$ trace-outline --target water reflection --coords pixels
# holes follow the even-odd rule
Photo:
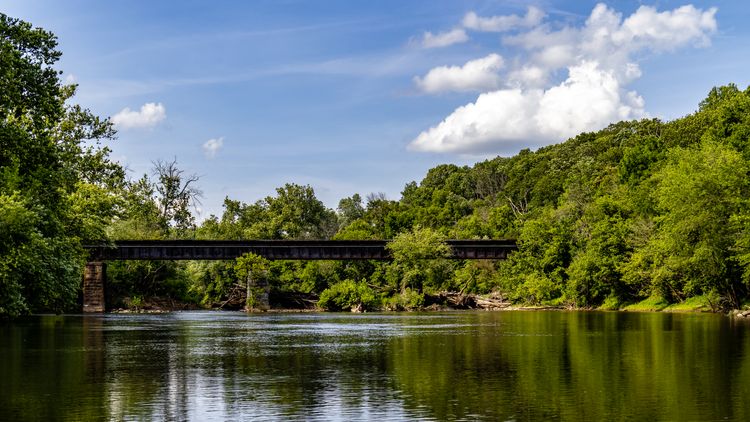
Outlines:
[[[529,312],[353,315],[328,314],[248,315],[237,313],[195,312],[164,315],[40,316],[0,325],[0,420],[49,419],[169,420],[316,419],[477,419],[496,420],[517,419],[606,420],[613,419],[696,420],[711,419],[750,420],[749,387],[748,324],[715,315],[644,314],[580,312]]]

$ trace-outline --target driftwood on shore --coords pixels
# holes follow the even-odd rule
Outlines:
[[[309,310],[317,308],[318,295],[298,292],[280,292],[272,290],[270,296],[271,307],[275,309],[300,310]],[[246,286],[236,283],[231,287],[225,300],[213,303],[210,308],[214,309],[237,310],[244,309],[246,304],[247,294]]]
[[[231,287],[227,296],[227,299],[221,302],[216,302],[211,305],[211,308],[216,309],[240,309],[244,307],[246,302],[247,296],[247,290],[245,286],[235,283]]]
[[[444,305],[450,308],[461,309],[484,309],[488,310],[503,309],[513,305],[500,295],[477,296],[472,294],[463,294],[456,292],[442,292],[431,298],[430,302]]]
[[[482,296],[445,291],[434,295],[426,295],[424,303],[430,307],[457,309],[474,309],[495,310],[510,308],[513,304],[501,295],[497,294]],[[281,309],[312,310],[317,308],[318,295],[296,292],[271,292],[271,300],[272,308]],[[245,306],[246,294],[246,289],[237,283],[230,291],[226,301],[215,303],[211,308],[218,309],[241,309]]]

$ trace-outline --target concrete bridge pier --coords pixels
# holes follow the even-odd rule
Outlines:
[[[251,271],[247,278],[247,289],[246,312],[264,312],[270,310],[270,302],[269,298],[270,290],[270,286],[264,274],[253,274]]]
[[[83,280],[83,313],[101,313],[105,312],[105,299],[104,292],[106,277],[106,262],[89,262],[85,265]]]

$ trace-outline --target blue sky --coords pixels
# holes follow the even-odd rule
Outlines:
[[[203,214],[220,213],[224,196],[252,203],[287,182],[312,185],[320,199],[333,209],[341,197],[380,191],[397,200],[405,183],[422,178],[427,169],[441,163],[471,164],[486,158],[557,142],[582,130],[595,130],[622,118],[659,117],[667,120],[692,112],[711,87],[733,82],[745,89],[750,76],[750,8],[739,1],[653,2],[617,1],[603,3],[580,1],[262,1],[124,1],[1,1],[3,12],[57,33],[64,54],[59,66],[66,78],[80,85],[76,101],[102,116],[114,116],[120,138],[111,145],[115,157],[129,168],[133,178],[149,171],[152,160],[176,158],[185,170],[201,175]]]

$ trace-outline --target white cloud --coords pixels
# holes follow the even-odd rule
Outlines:
[[[526,17],[510,16],[476,19],[470,14],[463,20],[466,26],[486,30],[506,30],[527,21],[529,30],[502,39],[504,45],[520,47],[521,54],[509,61],[510,67],[504,77],[495,71],[495,78],[503,77],[504,84],[480,95],[476,101],[457,108],[439,124],[420,133],[409,145],[410,149],[420,151],[460,153],[486,152],[511,154],[523,147],[536,147],[561,141],[582,132],[596,130],[616,121],[646,116],[645,103],[638,93],[627,88],[629,84],[643,75],[637,62],[640,53],[647,51],[659,53],[687,46],[709,46],[711,35],[717,30],[716,9],[701,10],[691,5],[661,12],[650,6],[642,6],[627,18],[602,4],[597,4],[581,27],[564,27],[553,30],[548,23],[534,27],[544,14],[528,12]],[[434,68],[423,79],[415,79],[420,86],[424,85],[432,72],[441,69],[443,74],[458,74],[463,68]],[[560,70],[567,72],[565,80],[555,82]]]
[[[604,68],[615,70],[619,77],[627,78],[626,73],[632,76],[641,72],[632,73],[635,65],[632,61],[634,55],[641,51],[661,52],[674,50],[688,45],[705,46],[710,44],[710,36],[717,30],[715,15],[718,9],[712,8],[704,11],[688,5],[669,11],[658,12],[654,7],[642,6],[624,20],[621,14],[600,3],[596,5],[581,28],[565,27],[558,30],[551,30],[549,25],[542,25],[520,34],[503,37],[503,44],[520,47],[529,54],[529,61],[550,71],[575,65],[584,60],[595,60]]]
[[[612,34],[613,42],[623,45],[647,46],[654,50],[671,50],[690,43],[700,46],[710,45],[709,35],[717,30],[717,23],[715,19],[717,8],[711,8],[705,12],[690,5],[686,5],[670,11],[659,12],[652,6],[642,6],[632,15],[625,20],[617,31]],[[600,4],[596,8],[607,8]]]
[[[534,55],[533,61],[549,69],[554,69],[563,67],[575,61],[575,54],[574,47],[571,45],[560,44],[562,45],[552,45],[544,48]]]
[[[559,85],[546,90],[541,98],[535,115],[536,125],[544,137],[559,140],[574,136],[580,132],[601,128],[614,121],[644,117],[643,100],[635,94],[623,93],[623,88],[618,80],[611,72],[600,69],[595,62],[586,62],[570,68],[568,79]]]
[[[570,69],[570,77],[559,85],[549,89],[503,89],[481,94],[475,102],[458,108],[438,125],[423,132],[411,143],[410,148],[419,151],[451,152],[460,153],[481,151],[486,152],[491,151],[505,153],[515,152],[520,145],[536,147],[570,137],[584,131],[603,127],[616,120],[644,117],[643,103],[639,96],[622,95],[622,89],[614,75],[597,67],[592,61]]]
[[[451,45],[465,42],[469,40],[469,38],[464,29],[457,28],[450,31],[434,34],[430,32],[424,32],[421,44],[423,48],[434,48],[450,46]]]
[[[67,85],[75,84],[77,81],[76,77],[72,74],[68,74],[65,78],[64,82],[66,86]]]
[[[548,75],[548,70],[541,67],[533,65],[526,65],[512,71],[508,74],[508,86],[513,87],[542,88],[547,85]]]
[[[423,78],[415,77],[414,82],[423,92],[434,93],[448,91],[479,91],[497,89],[500,85],[501,80],[497,72],[503,67],[504,63],[501,56],[493,53],[483,58],[470,61],[462,66],[442,66],[431,69]]]
[[[556,31],[550,31],[548,25],[541,25],[530,30],[516,35],[507,35],[502,38],[503,43],[507,45],[515,45],[528,50],[550,46],[572,44],[576,43],[580,34],[580,30],[575,28],[565,27]]]
[[[488,17],[480,17],[474,12],[470,12],[465,15],[462,22],[463,26],[472,30],[488,32],[504,32],[519,28],[529,28],[538,25],[546,14],[540,9],[530,5],[525,16],[511,15],[504,15]]]
[[[113,116],[111,120],[118,129],[134,129],[151,128],[157,125],[161,122],[166,119],[166,108],[160,103],[147,103],[140,107],[140,111],[134,111],[127,107],[122,110]]]
[[[220,137],[218,138],[212,138],[205,142],[202,146],[205,154],[207,158],[214,158],[218,152],[223,146],[224,137]]]

